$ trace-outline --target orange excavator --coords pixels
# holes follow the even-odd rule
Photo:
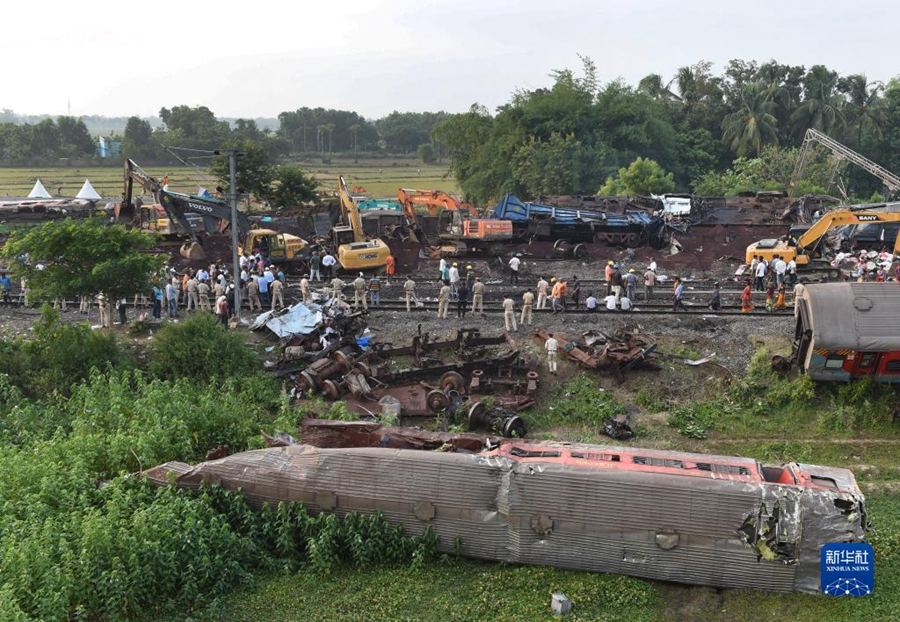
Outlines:
[[[439,251],[440,255],[460,256],[471,254],[498,254],[500,244],[511,242],[513,238],[512,222],[508,220],[497,220],[477,219],[478,213],[473,206],[461,201],[442,191],[427,191],[398,189],[398,198],[409,226],[421,244]],[[419,224],[415,209],[417,205],[424,206],[433,215],[439,215],[438,238],[436,246],[430,242]]]

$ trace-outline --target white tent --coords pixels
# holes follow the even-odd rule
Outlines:
[[[38,179],[35,184],[28,196],[28,198],[35,198],[48,199],[52,198],[39,179]]]
[[[83,186],[76,196],[76,198],[80,199],[93,200],[98,200],[102,198],[96,191],[91,184],[89,180],[86,179]]]

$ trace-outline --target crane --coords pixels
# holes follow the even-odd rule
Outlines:
[[[821,132],[811,128],[806,132],[791,179],[789,195],[793,196],[796,185],[800,180],[808,156],[814,143],[822,145],[834,155],[837,161],[835,168],[835,173],[840,163],[846,160],[853,163],[881,180],[891,193],[900,192],[900,177],[874,162],[852,150]]]

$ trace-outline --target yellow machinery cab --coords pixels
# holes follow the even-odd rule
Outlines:
[[[251,253],[258,248],[266,258],[275,263],[286,263],[304,258],[308,243],[298,236],[279,232],[269,229],[253,229],[247,232],[243,250],[247,253]]]

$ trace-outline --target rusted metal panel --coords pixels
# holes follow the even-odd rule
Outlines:
[[[178,486],[196,487],[206,481],[244,490],[253,507],[284,500],[304,502],[311,512],[383,512],[387,520],[418,536],[429,525],[440,538],[439,550],[450,551],[457,536],[462,538],[462,554],[477,558],[638,576],[714,587],[817,592],[819,575],[818,550],[824,542],[864,540],[866,523],[864,500],[849,470],[795,464],[762,468],[754,460],[631,448],[545,443],[509,442],[477,454],[366,447],[322,449],[304,445],[251,451],[194,466],[171,462],[143,473],[157,485],[167,485],[170,475]],[[336,439],[381,445],[386,431],[370,424],[352,424],[359,436],[341,435]],[[401,442],[434,447],[444,439],[416,431]],[[303,437],[317,438],[312,428]],[[388,445],[399,437],[387,435]],[[329,429],[325,442],[334,442]]]

